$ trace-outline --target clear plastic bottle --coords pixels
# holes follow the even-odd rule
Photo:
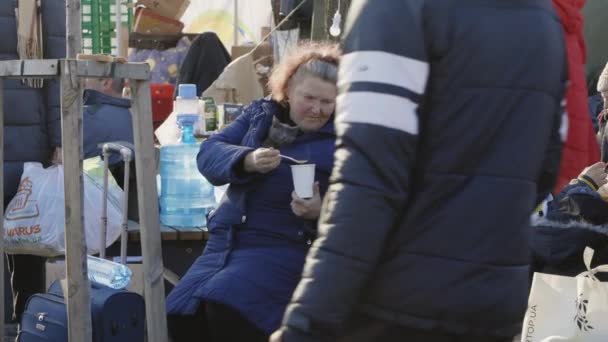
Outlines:
[[[127,266],[108,260],[95,257],[89,255],[87,259],[88,277],[90,281],[115,289],[124,289],[129,285],[132,275],[132,271]]]
[[[196,140],[193,133],[194,124],[199,120],[199,115],[195,112],[188,113],[178,112],[177,121],[182,133],[180,143],[172,145],[166,145],[161,148],[160,159],[161,192],[160,197],[160,220],[163,225],[178,227],[202,227],[206,225],[206,217],[207,209],[215,204],[213,187],[198,171],[196,160],[200,145]],[[180,85],[179,91],[180,97],[187,97],[193,93],[191,87],[197,88],[193,85]]]

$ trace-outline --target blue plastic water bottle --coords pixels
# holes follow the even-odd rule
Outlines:
[[[108,260],[95,257],[89,255],[87,259],[88,277],[90,281],[115,289],[124,289],[129,285],[132,275],[132,271],[127,266]]]
[[[177,122],[182,132],[180,144],[162,146],[160,154],[160,174],[161,178],[160,213],[160,219],[162,224],[175,227],[202,227],[206,225],[206,217],[207,209],[215,204],[213,187],[198,171],[196,159],[200,146],[193,135],[193,126],[199,119],[199,115],[195,113],[178,113]],[[196,98],[196,86],[192,84],[181,84],[178,91],[178,101],[191,101]],[[190,106],[178,106],[176,108],[191,108]]]

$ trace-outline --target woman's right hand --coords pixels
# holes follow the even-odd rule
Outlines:
[[[244,164],[243,164],[245,171],[250,173],[254,172],[263,173],[267,173],[273,170],[279,166],[281,161],[280,155],[279,151],[273,148],[259,148],[247,154],[244,160]]]

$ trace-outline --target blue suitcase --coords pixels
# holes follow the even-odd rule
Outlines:
[[[144,299],[138,294],[124,290],[117,290],[92,283],[91,294],[93,342],[143,342],[145,333],[145,310]],[[60,282],[56,281],[50,287],[48,292],[44,294],[35,294],[28,300],[25,311],[22,317],[21,326],[17,342],[39,342],[43,341],[56,342],[68,342],[67,321],[67,312]]]

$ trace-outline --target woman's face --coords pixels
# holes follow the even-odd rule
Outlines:
[[[299,127],[303,131],[315,131],[324,126],[332,115],[335,109],[335,102],[337,94],[337,87],[333,84],[316,77],[308,76],[304,76],[301,80],[297,81],[290,87],[289,92],[290,117]]]

